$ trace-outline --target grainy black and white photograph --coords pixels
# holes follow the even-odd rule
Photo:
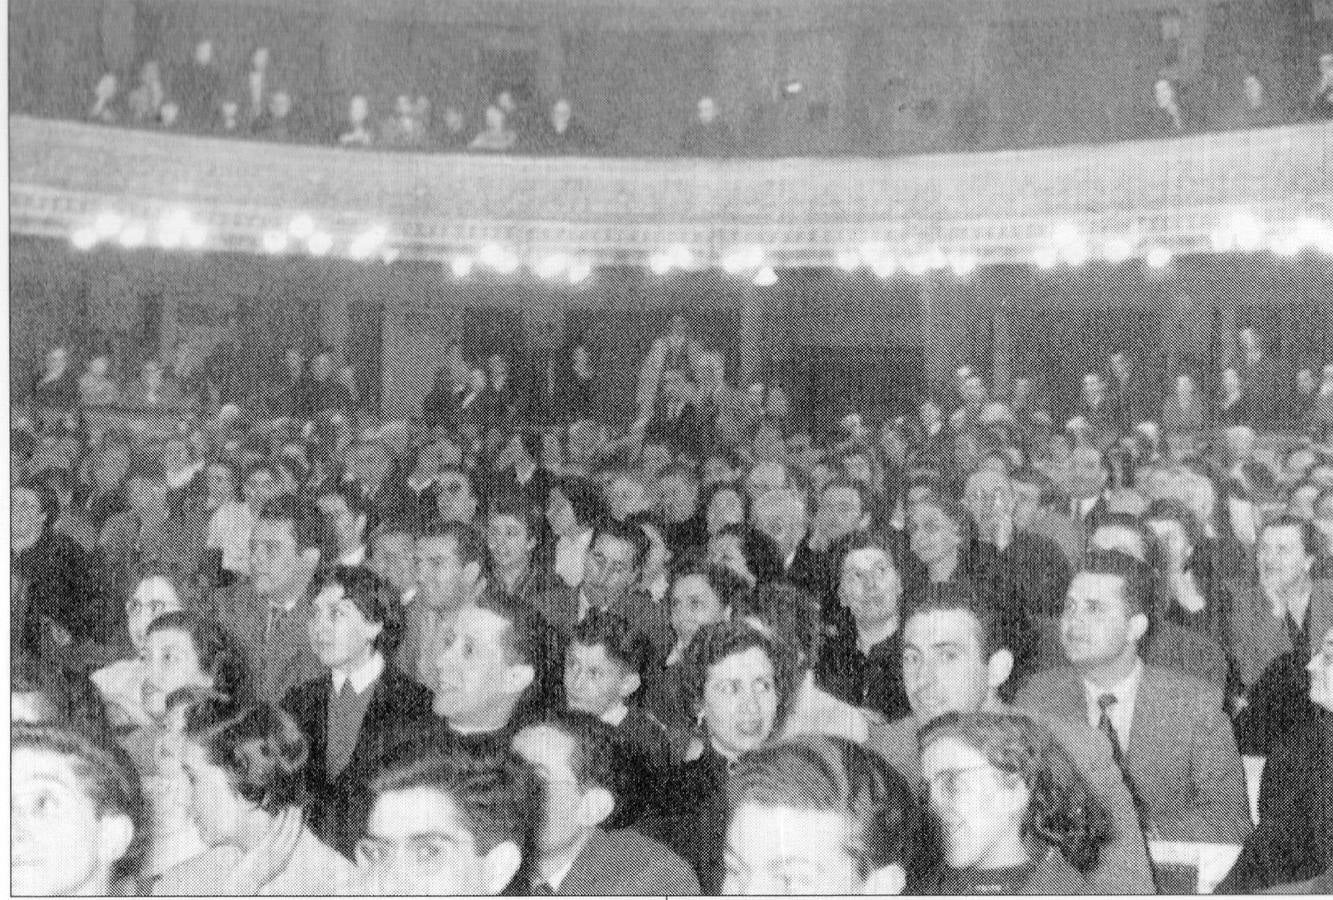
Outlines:
[[[1333,0],[8,0],[10,893],[19,896],[516,896],[1333,894]]]

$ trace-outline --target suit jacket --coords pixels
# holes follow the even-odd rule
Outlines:
[[[596,829],[555,893],[560,896],[626,896],[631,895],[686,896],[699,894],[700,888],[696,875],[687,862],[662,843],[630,829],[610,831]]]
[[[291,688],[322,676],[325,670],[311,648],[307,625],[310,617],[310,598],[302,598],[293,610],[277,623],[271,634],[267,634],[269,600],[256,594],[252,581],[245,579],[229,587],[215,590],[210,597],[211,614],[223,628],[237,639],[246,655],[250,673],[260,701],[277,705]]]
[[[1293,649],[1286,620],[1273,616],[1271,603],[1263,595],[1257,585],[1232,583],[1222,589],[1231,591],[1229,632],[1240,678],[1247,688],[1252,687],[1274,659]],[[1308,612],[1308,634],[1311,644],[1317,647],[1333,623],[1333,581],[1314,581]]]
[[[1223,711],[1223,691],[1188,675],[1144,664],[1134,707],[1134,717],[1124,752],[1126,764],[1145,807],[1150,838],[1174,841],[1241,844],[1251,830],[1243,768],[1230,721]],[[1083,683],[1075,669],[1067,666],[1035,674],[1016,697],[1015,705],[1055,718],[1089,725]]]
[[[1245,845],[1233,869],[1218,887],[1217,893],[1244,893],[1306,879],[1328,870],[1333,859],[1333,713],[1322,711],[1286,735],[1270,756],[1262,776],[1259,803],[1259,825]]]
[[[1096,892],[1110,894],[1153,894],[1153,884],[1149,874],[1147,851],[1131,795],[1111,754],[1109,744],[1084,723],[1062,721],[1034,711],[1006,709],[1011,712],[1022,712],[1047,727],[1069,754],[1076,767],[1112,817],[1114,835],[1104,847],[1097,867],[1086,876]],[[919,724],[913,716],[873,727],[867,745],[883,757],[913,786],[921,781],[920,755],[918,741]]]
[[[331,674],[289,690],[282,703],[301,726],[310,745],[304,778],[309,792],[308,824],[319,838],[351,860],[356,841],[363,837],[372,802],[369,786],[389,752],[406,740],[424,718],[431,715],[432,694],[387,664],[383,673],[370,688],[371,697],[349,760],[340,773],[327,770],[328,710],[333,681]]]
[[[667,610],[645,593],[632,590],[622,599],[612,604],[608,612],[621,616],[644,632],[652,643],[657,655],[657,665],[665,660],[674,643]],[[534,607],[567,643],[579,619],[579,589],[572,589],[557,580],[555,585],[535,598]]]

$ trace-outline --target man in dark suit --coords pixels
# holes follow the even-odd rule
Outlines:
[[[999,691],[1013,670],[1013,654],[1003,645],[1003,631],[993,611],[976,603],[960,586],[947,584],[930,589],[926,599],[908,614],[903,626],[903,679],[912,715],[872,727],[867,745],[881,755],[912,784],[922,779],[918,733],[928,721],[947,712],[1015,712],[1001,701]],[[1022,712],[1049,728],[1113,818],[1114,837],[1103,849],[1099,864],[1087,875],[1097,893],[1136,894],[1153,893],[1146,847],[1130,791],[1105,742],[1083,722],[1066,722],[1026,710]]]
[[[323,841],[351,859],[356,842],[364,835],[370,804],[369,785],[390,749],[398,745],[418,722],[430,715],[431,693],[387,664],[384,652],[394,644],[402,619],[389,587],[368,569],[338,566],[320,580],[312,605],[310,636],[312,648],[330,674],[290,690],[282,703],[304,730],[310,748],[304,775],[311,801],[307,808],[309,825]]]
[[[1222,690],[1185,674],[1144,664],[1138,647],[1150,627],[1151,601],[1149,573],[1141,563],[1119,552],[1094,552],[1072,581],[1061,622],[1061,640],[1071,665],[1041,672],[1019,691],[1015,705],[1069,721],[1084,722],[1100,730],[1124,769],[1150,840],[1242,844],[1251,829],[1243,768],[1230,722],[1224,712]]]
[[[251,540],[250,577],[213,592],[209,603],[213,617],[242,644],[261,701],[278,704],[289,689],[324,674],[310,644],[308,629],[310,610],[308,591],[321,555],[320,512],[313,502],[284,495],[266,501],[256,521]]]
[[[552,103],[549,119],[535,141],[535,150],[544,155],[586,155],[596,151],[597,143],[591,134],[573,114],[572,107],[569,100],[561,98]]]
[[[604,825],[614,817],[629,792],[644,789],[635,777],[635,767],[627,764],[612,728],[589,714],[563,713],[522,729],[513,740],[516,753],[529,762],[545,783],[543,821],[537,835],[537,851],[530,870],[529,894],[589,896],[653,895],[679,896],[699,894],[699,883],[689,864],[666,846],[633,830],[605,830]]]
[[[1068,465],[1068,490],[1069,496],[1068,513],[1074,542],[1078,550],[1080,563],[1086,554],[1088,541],[1099,517],[1106,511],[1107,505],[1105,494],[1110,478],[1111,469],[1105,453],[1095,447],[1085,445],[1076,447],[1071,454]]]

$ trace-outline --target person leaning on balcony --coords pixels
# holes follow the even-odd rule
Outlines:
[[[1197,118],[1192,108],[1183,100],[1181,87],[1177,83],[1166,77],[1160,77],[1155,81],[1153,89],[1153,108],[1148,112],[1141,129],[1141,137],[1168,137],[1184,135],[1198,131]]]

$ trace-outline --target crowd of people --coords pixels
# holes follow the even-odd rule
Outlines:
[[[615,152],[617,135],[595,134],[579,116],[567,96],[541,102],[518,96],[513,88],[500,90],[478,112],[450,102],[438,110],[427,93],[404,92],[394,97],[390,108],[375,110],[367,94],[355,93],[332,119],[323,106],[329,98],[297,97],[276,79],[270,48],[255,48],[243,73],[225,73],[216,61],[212,39],[198,41],[189,64],[168,72],[157,59],[146,59],[130,77],[108,71],[97,80],[85,117],[98,123],[285,142],[300,142],[358,148],[551,155]],[[1291,110],[1273,101],[1271,88],[1254,68],[1244,68],[1231,84],[1220,85],[1208,96],[1165,74],[1144,87],[1137,121],[1123,129],[1122,137],[1166,137],[1206,131],[1261,128],[1307,119],[1333,120],[1333,53],[1323,53],[1302,110]],[[724,157],[740,155],[819,155],[838,151],[839,141],[829,130],[829,104],[817,100],[795,114],[782,106],[804,88],[799,82],[780,86],[774,109],[736,110],[724,115],[715,96],[701,96],[673,151],[684,156]],[[918,126],[941,117],[936,102],[927,99],[911,107]],[[919,149],[967,149],[944,144]]]
[[[16,893],[682,895],[820,893],[1068,894],[1173,892],[1200,875],[1162,847],[1232,847],[1218,889],[1329,891],[1333,797],[1333,368],[1270,359],[1253,330],[1243,330],[1216,402],[1202,403],[1185,373],[1164,393],[1121,352],[1087,375],[1079,408],[1062,422],[1022,378],[992,390],[968,368],[905,420],[852,410],[829,438],[807,433],[774,385],[730,386],[722,359],[676,316],[642,363],[634,422],[594,418],[595,365],[576,347],[555,424],[534,422],[501,354],[476,367],[457,341],[416,418],[388,421],[337,378],[333,352],[288,353],[286,377],[256,397],[236,397],[203,366],[150,364],[146,402],[124,403],[102,360],[77,377],[65,350],[54,350],[16,410],[12,434],[12,879]]]

